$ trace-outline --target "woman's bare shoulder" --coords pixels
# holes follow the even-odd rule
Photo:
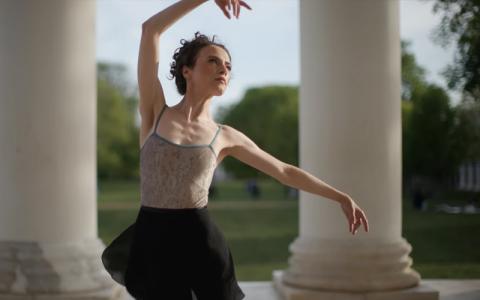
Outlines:
[[[239,146],[249,146],[247,145],[253,146],[255,143],[244,133],[242,131],[235,128],[229,125],[225,124],[220,124],[222,128],[223,133],[223,137],[224,143],[226,148],[231,148]]]
[[[224,124],[224,131],[226,147],[224,152],[226,156],[230,156],[273,177],[281,182],[285,179],[285,169],[287,164],[278,159],[262,149],[243,132],[233,127]]]

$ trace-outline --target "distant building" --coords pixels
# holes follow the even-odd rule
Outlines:
[[[477,161],[472,161],[466,162],[459,167],[456,175],[454,180],[456,189],[466,191],[471,191],[480,192],[480,160],[475,160]]]

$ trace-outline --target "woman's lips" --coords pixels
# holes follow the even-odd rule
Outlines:
[[[216,79],[217,82],[223,82],[221,83],[226,84],[226,81],[223,79]]]

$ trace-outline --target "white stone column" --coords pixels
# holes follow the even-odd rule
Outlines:
[[[402,236],[401,151],[401,55],[399,25],[399,2],[394,0],[333,0],[311,1],[300,1],[301,43],[300,123],[300,167],[306,170],[327,183],[349,194],[365,211],[369,220],[370,232],[364,233],[363,225],[354,237],[349,233],[347,221],[338,203],[303,191],[300,195],[300,214],[299,235],[289,247],[291,254],[288,270],[273,272],[275,286],[288,299],[438,299],[438,293],[419,285],[420,275],[412,269],[411,246]]]
[[[31,1],[19,0],[1,0],[0,5],[0,281],[0,299],[113,299],[118,290],[101,263],[100,255],[105,246],[98,236],[97,227],[96,182],[96,72],[95,49],[95,1],[89,0],[76,1],[54,0]]]

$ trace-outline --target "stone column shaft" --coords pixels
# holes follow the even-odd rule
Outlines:
[[[95,55],[95,0],[72,1],[58,0],[29,1],[25,0],[1,0],[0,5],[0,189],[0,299],[33,299],[66,299],[65,294],[74,293],[76,299],[111,299],[113,282],[101,264],[100,255],[105,246],[98,236],[97,228],[96,181],[96,64]]]
[[[398,1],[357,0],[323,0],[319,1],[300,1],[301,57],[300,114],[300,167],[334,187],[349,194],[366,213],[369,220],[370,230],[367,234],[362,226],[354,237],[348,230],[348,222],[337,202],[302,191],[300,195],[300,214],[299,235],[290,246],[289,268],[283,272],[274,271],[274,279],[278,288],[290,299],[369,299],[366,294],[414,287],[420,283],[420,275],[412,269],[411,246],[402,236],[401,117],[401,56]],[[300,292],[296,293],[285,292],[285,287],[297,288]],[[371,299],[405,299],[388,297]]]

